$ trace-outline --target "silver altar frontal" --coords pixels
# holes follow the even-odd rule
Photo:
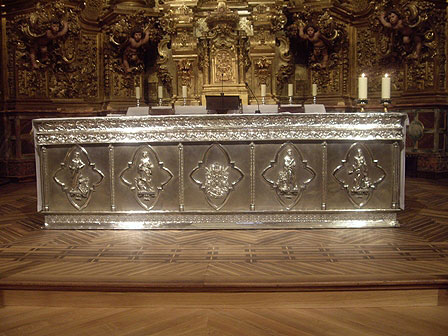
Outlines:
[[[281,114],[105,117],[53,119],[35,119],[33,125],[36,147],[38,210],[44,214],[46,229],[165,229],[338,228],[383,227],[398,226],[396,215],[404,206],[404,148],[406,115],[397,113],[346,113],[300,114],[283,113]]]

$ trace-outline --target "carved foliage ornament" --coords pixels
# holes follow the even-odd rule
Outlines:
[[[132,161],[128,162],[128,167],[121,172],[120,179],[130,190],[139,204],[146,210],[152,210],[165,186],[172,179],[173,175],[169,169],[165,168],[163,162],[160,161],[156,153],[151,146],[147,145],[139,147],[135,152]]]
[[[268,167],[266,167],[262,173],[262,177],[271,187],[275,191],[277,198],[282,206],[287,210],[292,209],[299,201],[308,184],[316,177],[315,171],[308,165],[307,160],[304,160],[300,152],[292,143],[288,142],[281,146],[276,153],[275,158]]]
[[[243,179],[244,175],[231,159],[227,151],[219,144],[212,144],[205,152],[202,160],[198,162],[198,166],[190,173],[190,177],[200,188],[203,192],[209,205],[213,207],[216,210],[221,209],[227,201],[231,192],[235,190],[235,186]]]
[[[351,146],[346,155],[345,159],[341,160],[341,165],[334,170],[333,175],[340,185],[346,192],[349,199],[356,207],[360,208],[366,205],[379,184],[385,179],[386,173],[382,167],[378,165],[378,160],[374,159],[369,149],[363,144],[356,143]]]
[[[93,193],[101,183],[104,177],[103,173],[95,167],[95,163],[92,163],[87,152],[83,147],[76,145],[71,148],[67,153],[63,162],[60,163],[60,168],[54,173],[53,178],[56,183],[61,186],[62,190],[66,195],[70,203],[78,210],[84,209],[89,203]]]

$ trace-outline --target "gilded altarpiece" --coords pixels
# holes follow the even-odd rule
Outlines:
[[[369,79],[369,95],[368,110],[378,110],[381,106],[381,77],[387,72],[392,78],[391,111],[406,110],[410,119],[407,146],[412,155],[427,154],[438,160],[419,163],[426,170],[448,171],[448,162],[446,158],[447,102],[446,71],[446,1],[388,0],[304,0],[287,2],[276,0],[257,2],[234,1],[122,0],[41,0],[32,2],[10,1],[2,17],[2,105],[7,110],[43,110],[48,109],[87,115],[104,114],[104,109],[124,111],[135,103],[135,86],[142,89],[142,103],[152,105],[158,104],[157,86],[163,86],[163,105],[179,104],[196,105],[205,104],[204,96],[218,94],[239,95],[244,103],[255,104],[261,95],[261,85],[266,84],[266,104],[284,103],[288,101],[288,84],[294,84],[293,101],[300,104],[312,102],[311,84],[318,84],[318,102],[325,104],[327,111],[357,111],[357,77],[365,72]],[[4,138],[10,158],[21,153],[7,138],[22,129],[16,119],[15,132],[6,116],[3,120]],[[16,138],[30,137],[28,128],[25,134],[15,134]],[[182,86],[187,87],[187,98],[182,97]]]
[[[96,33],[81,32],[80,14],[82,10],[81,4],[74,1],[69,3],[57,2],[39,2],[33,11],[18,15],[7,21],[8,49],[8,65],[9,99],[15,100],[16,106],[20,105],[29,106],[37,101],[45,104],[49,102],[56,102],[62,105],[68,103],[84,103],[89,100],[96,100],[99,96],[99,76],[98,59],[100,35]]]

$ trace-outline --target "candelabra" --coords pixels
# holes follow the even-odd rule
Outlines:
[[[265,96],[262,96],[262,105],[265,105]]]
[[[381,99],[381,102],[383,106],[383,110],[384,112],[388,112],[388,105],[392,104],[391,103],[391,99]]]
[[[136,106],[139,107],[140,105],[140,100],[138,97],[136,100]]]
[[[187,105],[187,101],[186,97],[183,97],[183,106],[186,106]]]
[[[163,99],[161,98],[159,98],[159,106],[162,106]]]
[[[313,104],[316,104],[317,102],[317,97],[315,94],[313,97]]]
[[[289,104],[292,105],[293,103],[293,96],[289,96]]]
[[[359,99],[358,101],[358,105],[360,105],[360,112],[365,112],[365,106],[367,105],[368,101],[368,99]]]

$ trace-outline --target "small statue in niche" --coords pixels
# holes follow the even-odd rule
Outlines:
[[[30,57],[32,66],[35,69],[39,68],[39,63],[48,64],[50,60],[49,57],[49,51],[55,48],[53,44],[55,40],[65,35],[68,31],[68,24],[66,20],[63,20],[60,22],[55,19],[53,19],[49,27],[43,35],[35,38],[32,45],[30,53]]]
[[[323,68],[326,68],[328,63],[328,51],[325,39],[323,38],[321,34],[318,30],[314,25],[309,24],[304,27],[302,24],[299,28],[299,35],[302,39],[307,40],[311,43],[313,48],[311,58],[312,63]]]
[[[398,37],[400,41],[396,42],[402,42],[405,52],[412,58],[416,59],[420,57],[422,46],[422,39],[410,26],[406,24],[398,13],[397,11],[391,10],[386,15],[386,12],[382,12],[379,17],[380,22],[384,27],[392,29],[396,33],[394,37]]]
[[[125,73],[131,73],[133,67],[137,67],[144,64],[144,58],[143,51],[142,47],[149,42],[149,37],[148,28],[143,32],[139,30],[134,30],[131,34],[131,36],[125,46],[122,57],[122,62]]]

